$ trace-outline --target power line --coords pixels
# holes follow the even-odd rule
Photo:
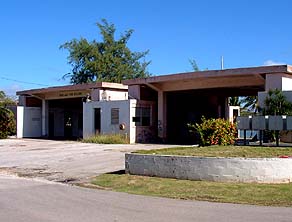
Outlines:
[[[7,80],[7,81],[11,81],[21,83],[33,85],[44,86],[49,86],[49,85],[37,83],[23,81],[9,78],[1,76],[0,75],[0,79]]]

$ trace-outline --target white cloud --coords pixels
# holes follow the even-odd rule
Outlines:
[[[263,65],[266,66],[281,65],[285,65],[285,63],[281,62],[277,62],[272,60],[269,60],[265,61]]]
[[[7,95],[12,96],[16,96],[16,91],[18,91],[22,90],[22,87],[20,85],[16,84],[11,84],[13,85],[10,85],[6,87],[3,89],[2,89],[5,93]]]

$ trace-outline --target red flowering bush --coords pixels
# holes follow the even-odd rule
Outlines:
[[[0,139],[8,138],[7,137],[7,136],[15,134],[16,130],[16,124],[14,119],[14,115],[12,111],[4,107],[0,107]]]
[[[236,126],[227,120],[219,118],[220,119],[206,119],[204,116],[202,119],[202,123],[198,124],[199,123],[193,124],[188,124],[188,126],[191,132],[196,132],[199,134],[200,142],[200,146],[221,145],[229,145],[234,144],[236,137],[237,133]]]

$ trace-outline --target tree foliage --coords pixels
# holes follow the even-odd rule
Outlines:
[[[292,113],[292,103],[288,101],[282,91],[278,89],[274,89],[276,90],[270,90],[264,102],[265,103],[264,114],[267,115],[291,115]]]
[[[200,70],[195,59],[189,59],[189,62],[192,68],[192,71],[196,72],[200,71]]]
[[[9,105],[15,105],[16,103],[16,101],[10,97],[6,95],[4,91],[0,91],[0,107],[5,107]]]
[[[258,96],[245,96],[243,97],[242,98],[242,104],[243,108],[247,109],[248,111],[256,113],[260,111],[260,108],[258,104]]]
[[[9,109],[7,107],[8,105],[12,105],[15,104],[15,101],[10,98],[2,91],[0,91],[0,139],[7,138],[7,136],[15,134],[16,130],[16,125],[13,112]]]
[[[125,31],[125,33],[121,35],[119,39],[115,39],[116,28],[115,28],[114,24],[109,23],[103,18],[101,22],[96,24],[100,31],[102,38],[101,42],[95,41],[97,40],[89,41],[84,38],[78,39],[74,39],[60,46],[60,48],[69,50],[68,62],[72,67],[72,72],[65,75],[64,77],[70,77],[70,81],[74,84],[103,81],[112,82],[120,82],[125,79],[142,78],[148,77],[149,75],[146,67],[151,63],[144,60],[149,51],[141,52],[133,52],[128,48],[127,44],[133,33],[132,29]]]
[[[240,106],[241,105],[241,101],[239,97],[229,97],[229,101],[228,101],[230,106]]]

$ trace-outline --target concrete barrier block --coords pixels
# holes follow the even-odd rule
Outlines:
[[[152,176],[172,178],[182,179],[211,181],[232,182],[263,183],[287,183],[291,182],[292,176],[292,159],[270,158],[223,158],[201,157],[166,156],[154,155],[130,154],[126,154],[125,163],[126,173],[138,175]]]

